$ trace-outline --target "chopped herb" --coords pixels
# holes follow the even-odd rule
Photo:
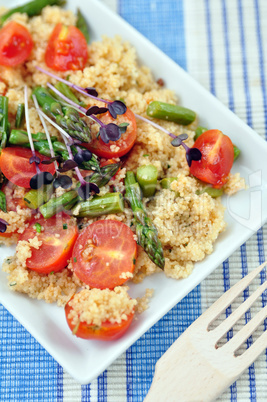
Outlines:
[[[54,274],[54,271],[52,271],[51,270],[50,275]]]
[[[133,263],[135,266],[136,262],[136,259],[133,259]]]
[[[12,282],[8,285],[10,286],[14,286],[18,284],[16,282]]]
[[[148,154],[143,154],[143,157],[148,157],[150,155]]]
[[[74,263],[77,263],[77,258],[75,256],[73,259]]]
[[[35,227],[37,233],[41,233],[42,229],[42,225],[41,227],[40,223],[35,223],[34,227]]]
[[[63,225],[63,229],[65,230],[69,227],[68,226],[65,222]]]
[[[168,169],[172,166],[168,164],[167,167]]]

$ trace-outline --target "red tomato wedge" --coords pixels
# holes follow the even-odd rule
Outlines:
[[[100,327],[95,325],[89,325],[85,322],[80,322],[77,331],[75,331],[75,335],[80,338],[85,339],[95,339],[99,340],[108,341],[115,340],[119,338],[126,332],[130,325],[132,321],[134,316],[134,311],[132,314],[128,315],[126,320],[124,320],[120,323],[111,323],[108,321],[102,323]],[[71,321],[68,317],[70,312],[72,308],[68,302],[65,307],[65,312],[66,318],[68,325],[72,332],[75,327]]]
[[[130,151],[134,144],[136,140],[137,134],[137,129],[136,122],[134,114],[128,107],[124,115],[117,115],[117,119],[115,119],[111,116],[109,111],[102,115],[101,120],[104,124],[114,123],[118,125],[122,123],[128,123],[129,125],[127,128],[126,132],[122,134],[120,139],[116,141],[111,141],[107,144],[103,142],[101,138],[94,138],[89,144],[87,143],[81,144],[92,152],[96,154],[97,156],[109,159],[120,157],[124,155]],[[116,149],[112,149],[115,145]]]
[[[11,21],[0,30],[0,65],[9,66],[13,67],[18,65],[26,61],[30,54],[32,50],[33,46],[33,41],[31,36],[28,30],[22,25],[14,21]]]
[[[34,218],[29,223],[29,225],[23,233],[19,236],[19,240],[28,240],[35,237],[37,234],[35,223],[39,223],[43,229],[38,235],[38,239],[43,242],[39,249],[32,248],[32,256],[25,261],[28,268],[41,274],[47,274],[51,272],[58,272],[67,266],[68,261],[71,257],[73,247],[78,235],[78,230],[75,221],[66,214],[60,213],[48,219],[41,218],[39,219]]]
[[[88,51],[86,39],[80,30],[74,26],[65,26],[60,23],[55,26],[55,27],[49,39],[45,54],[45,61],[47,66],[57,71],[80,70],[84,68],[88,57]]]
[[[78,278],[91,287],[102,289],[108,288],[112,289],[117,286],[122,285],[127,279],[124,273],[133,272],[135,263],[137,249],[137,245],[132,232],[128,226],[121,222],[113,220],[99,220],[86,227],[79,235],[74,247],[72,257],[74,271]]]
[[[208,130],[199,136],[195,142],[194,147],[199,149],[202,153],[202,157],[200,161],[192,161],[192,164],[190,168],[190,173],[200,180],[212,184],[216,188],[222,187],[226,182],[234,161],[234,148],[231,139],[218,130]]]
[[[0,168],[7,179],[18,186],[26,188],[30,188],[30,181],[32,177],[36,174],[36,168],[34,163],[30,164],[29,160],[32,155],[31,149],[27,149],[18,147],[8,147],[2,150],[0,158]],[[53,175],[55,172],[55,168],[54,164],[44,165],[40,163],[39,167],[42,172],[46,171],[51,173]],[[44,156],[37,152],[36,151],[36,155],[42,160],[40,161],[49,160],[49,157]]]

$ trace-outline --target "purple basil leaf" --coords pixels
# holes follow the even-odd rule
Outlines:
[[[87,162],[92,159],[92,155],[91,151],[90,151],[86,149],[82,151],[82,155],[85,162]]]
[[[122,134],[126,132],[127,128],[129,125],[129,123],[122,123],[117,126],[119,127],[121,134]]]
[[[104,113],[108,111],[108,108],[104,107],[92,106],[86,111],[86,115],[89,116],[94,114],[95,115]]]
[[[41,162],[39,157],[35,155],[33,155],[29,160],[30,164],[34,163],[39,164],[41,163],[39,162]]]
[[[188,139],[188,135],[185,133],[178,135],[178,138],[182,141],[186,141],[184,140]]]
[[[84,184],[81,184],[77,191],[79,196],[84,200],[87,200],[90,196],[92,192],[98,194],[100,191],[97,185],[93,183],[88,183]]]
[[[62,187],[63,189],[67,189],[71,187],[72,185],[72,180],[69,176],[65,175],[60,175],[54,180],[53,184],[54,188]]]
[[[98,97],[98,93],[95,88],[91,87],[87,87],[86,89],[85,87],[85,91],[90,95],[96,97]]]
[[[36,190],[40,188],[41,186],[51,184],[54,178],[52,174],[49,172],[40,172],[33,176],[30,181],[30,186],[31,188]]]
[[[125,104],[121,101],[117,100],[109,104],[108,105],[108,109],[112,117],[115,119],[117,118],[117,115],[122,115],[126,112],[127,108]]]
[[[7,227],[9,224],[10,223],[8,223],[3,219],[0,218],[0,233],[4,233],[6,231]]]
[[[57,171],[62,173],[73,169],[78,166],[76,162],[74,160],[70,159],[69,159],[63,163],[62,167],[58,169],[59,170]]]
[[[189,148],[187,152],[186,153],[186,158],[189,168],[191,165],[193,160],[196,161],[200,160],[202,156],[201,151],[197,148]]]
[[[178,137],[174,138],[171,142],[171,143],[174,147],[178,147],[182,144],[182,140]]]
[[[63,162],[63,158],[59,155],[56,155],[58,156],[52,157],[48,160],[45,160],[41,162],[41,164],[48,165],[53,163],[55,161],[59,161],[57,162],[61,163]]]
[[[110,141],[116,141],[120,139],[121,135],[120,129],[119,128],[116,124],[112,123],[109,123],[109,124],[102,127],[100,127],[100,136],[103,141],[103,142],[107,143]]]

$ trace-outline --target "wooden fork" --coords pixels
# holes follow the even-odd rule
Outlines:
[[[246,289],[252,281],[261,271],[267,263],[267,261],[250,273],[226,292],[188,328],[157,362],[153,382],[144,402],[176,402],[211,401],[215,399],[237,379],[257,358],[267,347],[267,331],[263,332],[257,340],[240,356],[233,356],[240,346],[247,340],[267,316],[267,305],[260,310],[249,322],[226,343],[221,347],[216,346],[219,341],[234,325],[240,319],[267,287],[267,280],[230,315],[213,330],[208,330],[209,326],[217,319],[242,291]]]

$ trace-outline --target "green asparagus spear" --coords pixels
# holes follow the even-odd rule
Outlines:
[[[72,209],[73,215],[79,217],[97,217],[106,214],[115,214],[124,211],[124,204],[122,195],[118,192],[114,193],[107,193],[102,196],[95,196],[91,199],[80,203]]]
[[[201,194],[205,193],[209,194],[212,198],[216,198],[223,195],[223,189],[219,189],[208,186],[201,190],[197,190],[196,193],[197,195],[201,195]]]
[[[11,9],[4,14],[0,17],[0,28],[6,20],[13,14],[18,12],[19,13],[26,13],[29,17],[40,14],[43,8],[47,6],[48,5],[53,6],[51,5],[56,5],[61,6],[65,4],[65,0],[34,0],[30,2],[18,7]]]
[[[62,82],[57,82],[55,86],[55,88],[61,92],[61,93],[74,102],[78,104],[77,105],[85,106],[84,102],[78,100],[78,99],[72,91],[70,87],[64,83]],[[53,97],[60,101],[62,101],[62,98],[54,92],[51,89],[51,93]]]
[[[61,102],[54,98],[46,88],[40,87],[36,87],[33,92],[36,97],[39,104],[45,113],[49,116],[61,127],[72,137],[79,140],[83,142],[90,142],[91,138],[90,130],[84,120],[80,118],[79,113],[74,109],[69,106],[64,106]]]
[[[197,138],[203,133],[208,130],[208,129],[202,126],[198,126],[196,130],[195,131],[194,141],[196,141]]]
[[[160,181],[161,188],[166,189],[170,189],[171,187],[171,183],[176,180],[177,180],[177,177],[167,177],[165,178]]]
[[[158,101],[154,101],[149,104],[146,112],[148,116],[155,118],[160,119],[171,121],[183,125],[188,125],[194,121],[196,117],[196,113],[193,111],[184,107],[170,104]]]
[[[4,96],[0,96],[0,145],[1,149],[5,147],[8,139],[9,129],[10,128],[8,120],[8,98]]]
[[[238,158],[241,152],[239,148],[235,145],[233,145],[234,149],[234,161]]]
[[[95,183],[98,187],[102,187],[106,185],[110,180],[117,172],[121,166],[120,163],[114,163],[116,164],[112,164],[104,166],[100,168],[100,172],[95,172],[89,176],[85,177],[85,180],[91,183]]]
[[[163,252],[162,246],[158,236],[157,230],[150,218],[148,217],[141,199],[141,190],[133,172],[129,171],[126,174],[125,182],[126,192],[126,198],[130,205],[132,209],[134,216],[134,220],[136,228],[137,240],[138,244],[143,247],[146,252],[151,260],[158,266],[162,269],[164,269],[165,262]]]
[[[51,156],[51,153],[49,145],[46,139],[46,135],[43,133],[38,133],[36,134],[32,134],[35,149],[43,155],[47,156]],[[30,149],[30,145],[27,132],[20,130],[12,130],[10,135],[9,144],[22,146]],[[65,160],[69,159],[69,155],[66,147],[63,143],[59,142],[55,136],[52,136],[51,139],[54,151],[56,155],[60,155]],[[82,163],[80,167],[86,170],[93,170],[101,173],[101,171],[97,157],[93,153],[91,160]],[[73,155],[77,154],[77,150],[74,146],[71,147]],[[82,150],[86,148],[79,146]]]
[[[136,177],[139,184],[141,188],[143,196],[146,197],[151,197],[155,195],[156,189],[158,173],[158,171],[156,167],[152,165],[145,165],[138,167]]]
[[[41,188],[37,190],[30,190],[26,193],[24,197],[24,201],[27,206],[28,207],[32,209],[36,209],[43,204],[48,202],[51,197],[53,193],[53,186],[52,184],[50,185],[45,185]]]
[[[29,142],[29,140],[28,135],[26,131],[13,129],[10,134],[9,141],[12,145],[21,145],[28,144]],[[37,142],[46,141],[46,134],[44,133],[39,132],[35,134],[32,134],[33,142]],[[53,142],[57,141],[57,137],[52,135],[51,140]]]
[[[88,26],[86,21],[82,13],[78,7],[77,12],[77,19],[76,26],[83,34],[88,44],[90,38]]]
[[[47,219],[64,210],[67,210],[74,206],[77,202],[79,198],[76,191],[74,190],[70,190],[72,191],[67,192],[60,196],[55,198],[51,198],[48,202],[42,205],[41,205],[39,209],[44,218]]]
[[[15,126],[17,129],[21,128],[24,122],[25,118],[25,107],[24,103],[19,103],[21,104],[18,104],[16,116],[15,121]]]
[[[6,197],[4,193],[0,190],[0,210],[4,211],[2,212],[7,212],[6,203]]]

